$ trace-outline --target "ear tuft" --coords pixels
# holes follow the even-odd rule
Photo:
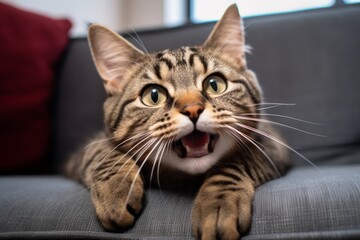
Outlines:
[[[240,68],[246,67],[246,63],[245,54],[248,48],[245,44],[244,32],[243,23],[241,18],[236,4],[231,4],[227,9],[220,20],[216,24],[213,29],[208,38],[205,42],[203,46],[208,49],[218,52],[219,56],[224,56],[224,58],[229,59],[233,62]]]
[[[121,88],[125,73],[129,69],[139,61],[137,60],[142,59],[143,53],[126,40],[116,33],[103,26],[95,24],[91,24],[88,29],[88,39],[93,59],[98,72],[101,77],[104,81],[106,91],[111,94],[118,92]]]

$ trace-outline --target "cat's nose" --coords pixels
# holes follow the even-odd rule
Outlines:
[[[190,121],[191,120],[195,125],[200,115],[204,110],[204,106],[198,103],[194,103],[196,104],[188,104],[184,106],[181,113],[189,117]]]

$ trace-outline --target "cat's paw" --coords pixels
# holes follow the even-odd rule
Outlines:
[[[193,234],[197,239],[208,240],[214,240],[218,239],[227,240],[235,240],[240,239],[240,234],[248,230],[251,218],[251,202],[247,201],[242,201],[241,196],[234,194],[229,196],[223,196],[221,199],[212,197],[198,196],[193,207],[192,214],[192,226]]]
[[[93,204],[94,204],[97,216],[103,228],[109,231],[122,232],[132,227],[135,223],[143,208],[144,202],[144,185],[140,176],[135,179],[128,176],[124,181],[124,176],[114,176],[106,181],[99,181],[94,184],[91,189],[91,193]]]

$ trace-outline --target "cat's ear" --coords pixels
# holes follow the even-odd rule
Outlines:
[[[105,90],[106,90],[108,94],[113,94],[118,92],[122,87],[124,75],[128,69],[129,69],[134,65],[142,58],[143,54],[142,52],[118,34],[100,25],[91,25],[88,30],[88,39],[93,59],[98,72],[104,81]]]
[[[227,9],[220,20],[216,24],[213,29],[203,46],[208,49],[215,51],[220,55],[227,59],[231,60],[233,62],[238,66],[242,68],[246,66],[246,61],[245,57],[246,49],[244,34],[244,30],[243,23],[241,18],[236,4],[233,4],[227,8]]]

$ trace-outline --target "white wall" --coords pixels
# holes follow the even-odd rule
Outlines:
[[[73,22],[73,26],[71,34],[73,36],[81,36],[86,34],[86,24],[89,22],[102,24],[107,26],[116,31],[122,31],[127,30],[160,27],[166,25],[176,25],[176,20],[173,19],[167,24],[168,17],[165,16],[165,3],[167,1],[166,8],[168,12],[172,5],[175,12],[179,10],[177,6],[172,4],[182,0],[95,0],[0,0],[0,1],[43,14],[56,18],[67,17]]]
[[[144,28],[155,27],[162,26],[164,21],[163,14],[163,0],[127,0],[123,9],[123,26],[127,29],[135,28],[133,29]]]

